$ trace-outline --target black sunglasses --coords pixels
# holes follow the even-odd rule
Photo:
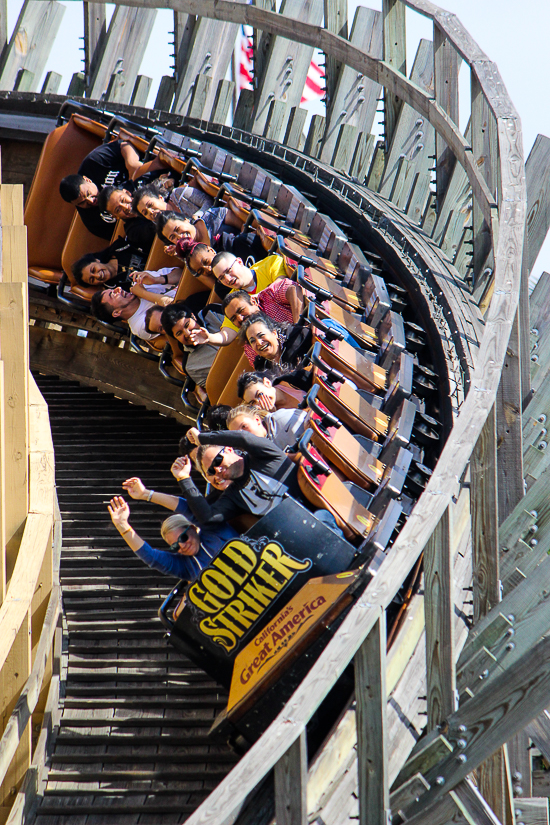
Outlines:
[[[206,471],[206,475],[213,476],[215,473],[215,469],[222,465],[225,447],[222,447],[221,449],[214,458],[209,466]]]
[[[178,538],[177,541],[170,545],[169,551],[173,553],[177,552],[179,549],[179,544],[187,541],[189,537],[188,530],[182,532]]]

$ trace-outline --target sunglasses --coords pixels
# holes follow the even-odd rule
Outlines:
[[[169,551],[173,553],[178,552],[180,543],[184,543],[189,539],[188,529],[187,531],[182,532],[176,541],[171,546],[170,544]]]
[[[206,475],[213,476],[215,473],[215,469],[222,465],[225,448],[226,447],[222,447],[221,449],[214,458],[209,466],[206,471]]]

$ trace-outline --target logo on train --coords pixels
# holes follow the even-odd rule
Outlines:
[[[233,651],[242,638],[297,576],[311,568],[311,559],[300,560],[288,554],[278,542],[264,538],[263,540],[248,541],[241,539],[229,541],[211,564],[187,590],[187,601],[202,613],[198,619],[198,626],[201,632],[227,652]]]

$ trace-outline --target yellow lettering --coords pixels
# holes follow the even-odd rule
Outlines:
[[[240,595],[241,598],[245,599],[245,593],[250,595],[251,598],[257,601],[265,607],[269,605],[275,594],[274,592],[255,580],[252,580],[247,583]]]
[[[233,601],[226,607],[224,612],[233,617],[236,621],[241,623],[247,630],[258,617],[259,613],[250,611],[240,599],[237,599]]]
[[[208,617],[201,621],[199,626],[201,631],[206,635],[212,638],[213,641],[223,647],[228,651],[231,651],[236,645],[236,636],[228,630],[216,624],[216,620]]]
[[[217,567],[224,572],[227,576],[231,578],[238,584],[242,584],[246,579],[246,575],[239,575],[236,570],[227,564],[221,559],[218,557],[213,561],[212,565]]]
[[[228,547],[224,548],[222,555],[226,556],[232,560],[247,573],[252,572],[256,566],[258,561],[256,554],[248,544],[240,540],[238,540],[231,543]]]
[[[266,570],[264,566],[264,562],[262,561],[259,566],[253,577],[256,583],[258,576],[262,578],[267,583],[277,592],[281,590],[285,583],[284,581],[282,582],[277,579],[270,573]]]
[[[216,617],[216,619],[233,632],[239,638],[243,635],[244,631],[237,627],[226,614],[225,611],[219,613]]]
[[[274,542],[270,542],[263,550],[261,555],[261,559],[266,561],[287,580],[293,577],[293,572],[307,570],[311,565],[311,560],[301,561],[293,559],[285,554],[282,548]]]
[[[209,591],[219,598],[225,600],[231,599],[235,592],[235,588],[231,581],[219,571],[209,567],[201,573],[201,582]]]
[[[190,586],[188,593],[189,600],[206,613],[214,613],[223,607],[223,603],[218,600],[211,594],[202,588],[199,581]]]

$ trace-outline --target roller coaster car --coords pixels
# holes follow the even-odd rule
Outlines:
[[[314,294],[317,300],[322,301],[332,300],[338,303],[348,312],[362,311],[361,303],[357,294],[351,290],[341,286],[339,282],[325,273],[313,267],[309,267],[306,271],[301,263],[297,268],[296,278],[302,288]]]

